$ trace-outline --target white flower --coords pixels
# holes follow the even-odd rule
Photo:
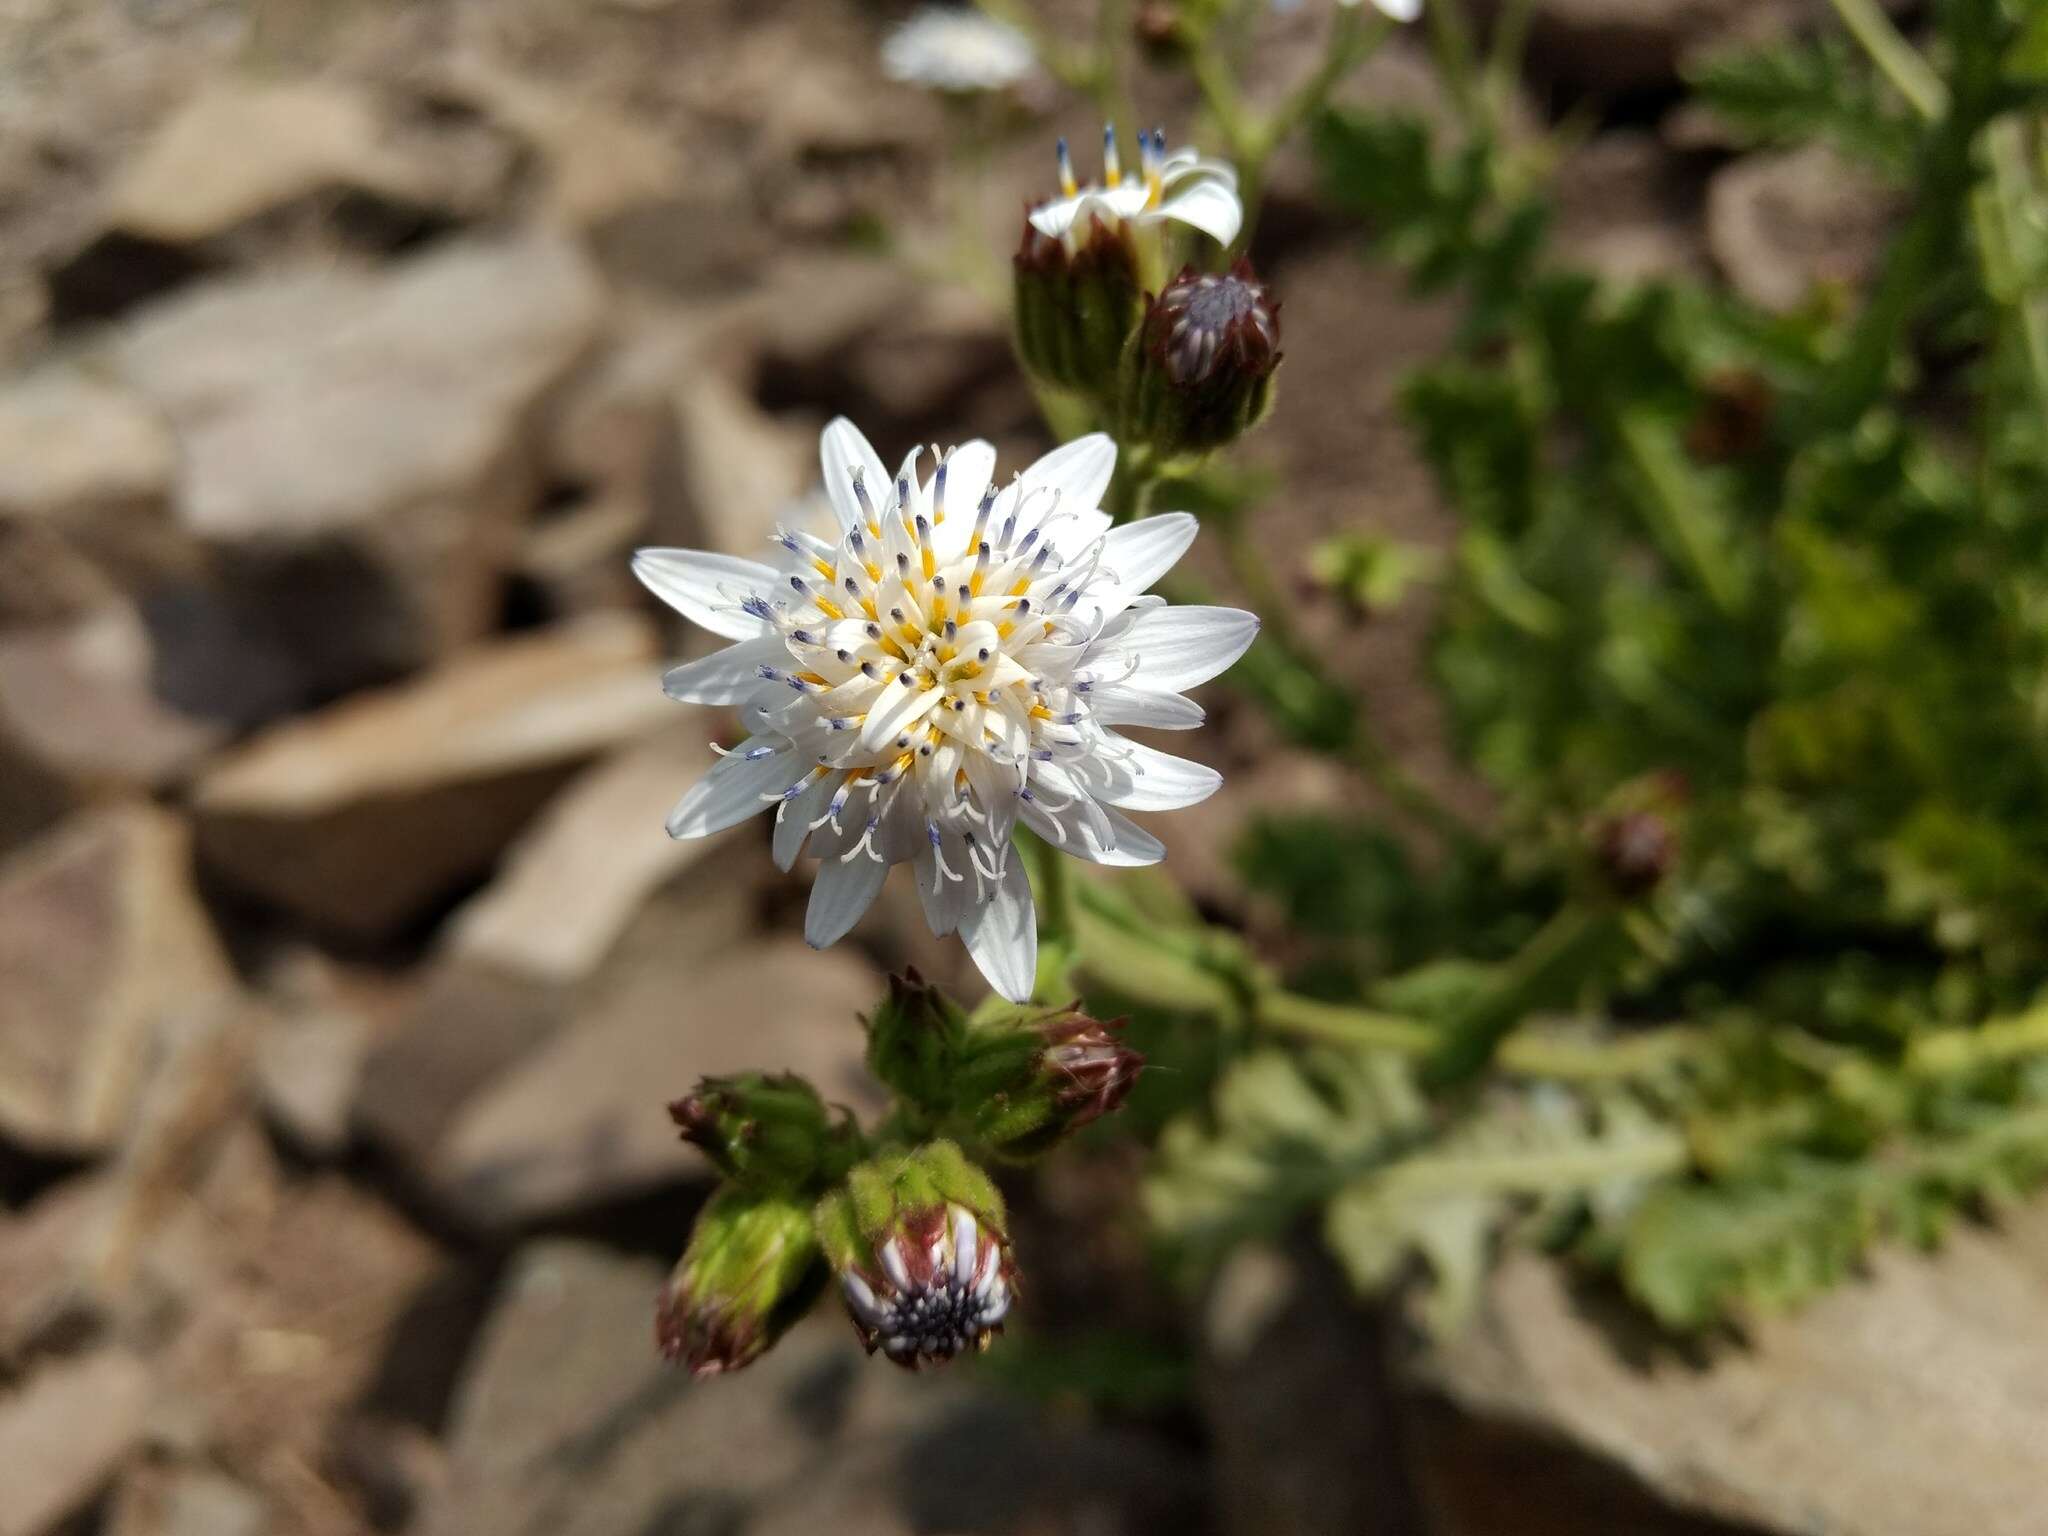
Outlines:
[[[1105,128],[1104,173],[1102,184],[1078,185],[1066,141],[1060,139],[1057,150],[1062,196],[1031,208],[1028,222],[1042,234],[1074,245],[1076,231],[1085,237],[1091,215],[1113,232],[1125,221],[1144,228],[1171,220],[1184,223],[1228,246],[1244,222],[1235,169],[1225,162],[1202,157],[1188,147],[1167,154],[1163,129],[1140,135],[1141,164],[1136,178],[1123,176],[1113,125]]]
[[[1221,782],[1213,770],[1123,738],[1115,727],[1194,728],[1204,712],[1181,693],[1213,677],[1241,656],[1259,627],[1252,614],[1216,607],[1171,607],[1147,592],[1196,537],[1195,519],[1175,512],[1115,528],[1098,504],[1114,470],[1115,446],[1099,433],[1056,449],[1006,486],[994,485],[995,450],[978,440],[947,452],[921,481],[914,450],[893,480],[861,433],[842,418],[824,430],[821,453],[837,539],[780,529],[774,564],[674,548],[641,550],[633,569],[652,591],[696,624],[737,643],[667,673],[665,691],[683,702],[741,706],[750,735],[685,795],[666,823],[673,837],[705,836],[775,806],[774,858],[786,870],[803,851],[822,861],[807,913],[806,939],[820,948],[842,938],[876,897],[891,863],[912,863],[925,914],[935,934],[959,933],[989,983],[1009,1000],[1029,999],[1037,961],[1032,891],[1010,838],[1017,821],[1071,854],[1104,865],[1147,865],[1164,857],[1162,843],[1121,812],[1169,810],[1203,801]]]
[[[883,71],[893,80],[954,92],[997,91],[1015,85],[1030,77],[1037,66],[1030,39],[1012,27],[976,11],[932,5],[923,7],[891,33],[882,46]]]
[[[1371,0],[1375,7],[1392,20],[1403,23],[1413,22],[1421,16],[1423,0]],[[1356,8],[1361,0],[1338,0],[1339,4],[1349,8]]]

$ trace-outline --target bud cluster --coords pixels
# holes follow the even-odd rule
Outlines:
[[[1103,1024],[1075,1007],[1048,1011],[992,1002],[971,1016],[912,971],[895,979],[868,1022],[868,1064],[896,1096],[897,1108],[877,1146],[800,1077],[754,1073],[705,1080],[668,1110],[686,1140],[697,1146],[727,1180],[705,1207],[660,1300],[656,1337],[665,1356],[701,1376],[735,1370],[753,1361],[805,1312],[833,1274],[864,1347],[910,1369],[986,1348],[1000,1330],[1017,1291],[1003,1203],[993,1183],[960,1148],[965,1141],[985,1156],[1015,1161],[1038,1155],[1121,1104],[1142,1068],[1142,1058],[1119,1039],[1120,1021]]]
[[[1269,408],[1273,375],[1280,361],[1278,309],[1242,255],[1223,270],[1211,254],[1229,249],[1243,227],[1234,170],[1183,150],[1169,156],[1162,132],[1140,134],[1140,164],[1134,176],[1123,171],[1114,132],[1106,130],[1102,182],[1080,186],[1063,140],[1059,148],[1060,198],[1027,207],[1023,236],[1014,259],[1016,340],[1021,361],[1040,385],[1080,398],[1123,443],[1145,446],[1165,461],[1211,452],[1259,423]],[[1151,7],[1162,37],[1175,33],[1185,18],[1167,8]],[[1190,231],[1208,237],[1200,251],[1217,270],[1182,258],[1195,247]]]

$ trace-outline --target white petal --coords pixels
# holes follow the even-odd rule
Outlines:
[[[869,712],[859,741],[863,749],[872,750],[922,720],[943,696],[943,690],[934,687],[921,690],[898,681],[887,686],[881,698]]]
[[[810,834],[810,823],[822,816],[832,795],[843,781],[842,775],[828,774],[819,778],[801,795],[781,809],[772,838],[772,856],[777,867],[786,872],[792,868]]]
[[[1005,872],[986,903],[968,908],[960,924],[960,933],[972,958],[992,987],[1009,1002],[1024,1003],[1031,999],[1036,977],[1037,935],[1033,897],[1020,855],[1012,848]]]
[[[1374,0],[1377,8],[1390,18],[1398,22],[1406,23],[1415,21],[1420,17],[1422,10],[1422,0]]]
[[[913,864],[927,925],[936,937],[944,937],[956,931],[969,905],[972,888],[964,841],[956,834],[943,834],[947,866],[967,878],[949,881],[938,871],[935,858],[929,846],[918,854]]]
[[[886,878],[888,865],[861,852],[849,860],[830,858],[821,863],[806,912],[805,939],[812,947],[822,949],[838,941],[855,925],[877,896]]]
[[[828,424],[821,435],[820,454],[823,480],[842,533],[860,519],[859,503],[852,490],[853,470],[862,471],[867,495],[877,505],[892,493],[892,484],[879,456],[864,435],[847,418],[839,417]]]
[[[659,598],[694,623],[715,634],[731,640],[749,640],[773,631],[767,622],[741,611],[740,604],[748,595],[766,596],[775,590],[780,578],[772,568],[744,558],[708,552],[667,548],[645,548],[635,553],[632,569],[640,581]]]
[[[1020,477],[1025,485],[1051,486],[1061,491],[1061,511],[1082,512],[1097,510],[1114,472],[1117,454],[1114,441],[1106,434],[1096,433],[1072,441],[1040,458]]]
[[[1084,191],[1072,197],[1055,200],[1038,206],[1029,211],[1028,218],[1032,226],[1042,234],[1055,239],[1062,237],[1072,228],[1084,203],[1092,202],[1092,194]]]
[[[1117,656],[1137,658],[1137,670],[1131,680],[1148,691],[1178,692],[1201,684],[1225,670],[1246,651],[1259,631],[1258,617],[1242,610],[1204,606],[1168,606],[1143,610],[1106,651]]]
[[[1158,863],[1165,858],[1165,847],[1156,836],[1114,810],[1106,810],[1105,814],[1114,832],[1114,846],[1097,848],[1083,855],[1104,866],[1129,867],[1145,866]]]
[[[1105,536],[1102,566],[1113,580],[1090,588],[1089,599],[1101,598],[1107,607],[1113,600],[1120,609],[1128,599],[1148,591],[1183,555],[1200,530],[1196,519],[1188,513],[1176,512],[1163,514],[1111,529]],[[1123,601],[1108,597],[1111,588]]]
[[[1159,216],[1188,224],[1227,246],[1236,238],[1243,222],[1243,206],[1235,192],[1217,181],[1204,179],[1190,184],[1164,199],[1158,210]]]
[[[765,684],[759,668],[789,663],[788,649],[779,635],[772,634],[736,643],[703,658],[671,668],[663,677],[663,687],[668,696],[681,702],[711,705],[726,705],[744,702]]]
[[[757,748],[770,744],[758,738],[752,738],[721,759],[682,798],[668,816],[667,829],[672,838],[699,837],[725,829],[767,809],[771,801],[763,798],[787,788],[798,772],[793,753],[784,746],[758,758],[750,754]]]
[[[997,455],[993,446],[981,439],[955,446],[948,461],[943,520],[935,530],[933,543],[939,559],[950,559],[963,552],[973,527],[980,500],[993,479]]]
[[[1183,808],[1208,799],[1222,784],[1222,774],[1207,766],[1168,754],[1136,742],[1117,741],[1118,755],[1110,761],[1116,786],[1098,794],[1109,805],[1137,811],[1163,811]]]
[[[1104,725],[1119,725],[1178,730],[1195,729],[1204,723],[1207,714],[1200,705],[1176,693],[1161,693],[1128,684],[1101,684],[1090,693],[1095,718]]]

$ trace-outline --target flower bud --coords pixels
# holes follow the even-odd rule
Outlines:
[[[1264,418],[1271,405],[1273,375],[1280,361],[1278,308],[1242,258],[1225,275],[1203,274],[1187,266],[1151,304],[1123,354],[1119,391],[1120,419],[1124,440],[1147,444],[1167,456],[1206,452],[1230,443]]]
[[[665,1357],[701,1376],[740,1369],[766,1351],[809,1307],[828,1276],[807,1204],[789,1195],[760,1193],[729,1184],[718,1192],[700,1214],[688,1246],[665,1287],[657,1313],[656,1338]]]
[[[729,1078],[705,1078],[691,1094],[670,1104],[669,1113],[682,1132],[726,1177],[752,1188],[793,1192],[838,1177],[852,1156],[852,1132],[843,1115],[836,1119],[811,1085],[797,1076],[748,1073]]]
[[[999,1331],[1015,1294],[1014,1266],[1003,1229],[1003,1204],[992,1183],[951,1143],[938,1140],[909,1151],[885,1154],[851,1169],[844,1187],[825,1197],[816,1211],[816,1230],[826,1255],[838,1272],[846,1307],[865,1348],[909,1369],[946,1362],[961,1352],[984,1350]]]
[[[1647,776],[1624,785],[1611,797],[1607,808],[1592,819],[1585,834],[1599,878],[1614,895],[1628,902],[1651,895],[1675,867],[1680,853],[1679,821],[1690,792],[1682,773],[1666,772]]]
[[[1006,1078],[982,1097],[974,1120],[977,1137],[1007,1159],[1022,1160],[1038,1156],[1083,1127],[1120,1107],[1144,1066],[1144,1057],[1116,1037],[1128,1020],[1099,1021],[1084,1013],[1078,1002],[1068,1008],[1003,1024],[991,1021],[976,1031],[967,1076]]]
[[[1142,313],[1143,299],[1136,247],[1129,227],[1110,228],[1101,218],[1090,216],[1085,235],[1054,238],[1039,232],[1026,218],[1022,239],[1013,261],[1017,349],[1024,366],[1042,383],[1108,401],[1116,387],[1120,357]]]

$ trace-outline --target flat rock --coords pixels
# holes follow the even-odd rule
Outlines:
[[[221,875],[325,930],[363,940],[391,934],[490,866],[518,830],[581,763],[670,719],[673,706],[661,693],[652,626],[632,616],[604,613],[544,632],[476,646],[420,680],[355,698],[302,720],[273,728],[202,776],[193,794],[202,855]]]
[[[56,524],[94,514],[164,516],[177,470],[177,445],[164,416],[133,391],[75,365],[46,365],[0,388],[0,518],[36,518]]]
[[[662,1530],[884,1533],[935,1531],[1081,1533],[1199,1528],[1200,1480],[1186,1457],[1138,1435],[1048,1424],[1016,1399],[978,1394],[968,1373],[913,1378],[864,1359],[843,1320],[828,1314],[809,1319],[741,1375],[696,1383],[663,1364],[651,1344],[652,1305],[663,1275],[658,1264],[552,1240],[519,1250],[461,1385],[453,1415],[449,1483],[416,1528],[426,1536],[464,1536],[480,1528],[514,1536],[596,1536]]]
[[[760,1067],[805,1073],[831,1100],[873,1109],[878,1092],[862,1066],[863,1036],[856,1017],[880,995],[881,977],[848,947],[815,953],[794,940],[757,941],[750,891],[773,877],[765,857],[727,845],[716,881],[691,871],[637,913],[594,971],[577,985],[545,984],[467,958],[444,963],[395,1037],[371,1056],[355,1113],[359,1129],[455,1221],[476,1231],[502,1230],[595,1209],[703,1175],[703,1164],[679,1143],[663,1107],[705,1075]]]
[[[74,620],[34,627],[0,628],[0,737],[6,737],[13,753],[65,785],[73,802],[163,787],[177,782],[226,739],[222,723],[185,715],[165,704],[153,691],[154,650],[145,627],[129,604],[113,602]]]
[[[190,884],[188,834],[176,817],[136,804],[75,817],[0,864],[0,1134],[41,1152],[77,1154],[103,1153],[122,1139],[146,1081],[153,1037],[170,1019],[214,1006],[234,989],[232,972]]]
[[[311,80],[261,81],[228,77],[206,83],[159,127],[120,173],[108,194],[106,224],[137,237],[184,243],[216,237],[257,216],[302,198],[351,192],[409,202],[422,194],[417,175],[382,143],[379,115],[369,98],[338,83]]]
[[[1899,200],[1868,173],[1821,144],[1788,151],[1755,154],[1738,159],[1715,174],[1708,187],[1707,238],[1715,262],[1742,296],[1767,309],[1785,311],[1807,302],[1817,288],[1861,289],[1874,275],[1900,210]]]
[[[109,1484],[144,1432],[151,1395],[150,1373],[141,1361],[124,1349],[109,1348],[47,1365],[0,1399],[0,1465],[7,1468],[7,1497],[0,1501],[0,1536],[48,1536],[66,1519],[81,1510]]]
[[[454,242],[375,272],[337,263],[294,266],[202,285],[147,310],[114,343],[108,363],[173,424],[182,451],[173,509],[186,546],[142,561],[129,578],[163,647],[167,695],[175,702],[255,719],[416,667],[489,629],[496,618],[499,582],[515,561],[520,523],[539,497],[538,422],[551,392],[570,375],[600,330],[604,303],[596,273],[572,246],[543,235]]]
[[[451,922],[447,947],[450,956],[548,984],[571,984],[592,975],[654,891],[727,847],[730,836],[677,840],[666,835],[664,818],[687,786],[687,763],[715,731],[710,713],[676,707],[687,719],[592,766],[563,788],[509,851],[493,883],[464,906]]]
[[[1786,1536],[2033,1536],[2048,1505],[2044,1428],[2048,1418],[2048,1321],[2039,1302],[2048,1279],[2048,1203],[2037,1201],[2012,1213],[2000,1231],[1958,1228],[1936,1256],[1884,1249],[1866,1278],[1848,1282],[1793,1316],[1757,1322],[1744,1343],[1716,1342],[1685,1357],[1635,1319],[1572,1291],[1561,1269],[1530,1256],[1511,1259],[1498,1271],[1487,1316],[1463,1340],[1423,1363],[1424,1377],[1463,1413],[1461,1424],[1431,1437],[1447,1467],[1480,1465],[1488,1441],[1565,1443],[1646,1488],[1674,1510]],[[1599,1518],[1582,1505],[1571,1530],[1640,1528]]]
[[[263,1536],[272,1528],[268,1502],[238,1481],[202,1467],[143,1465],[132,1470],[120,1483],[106,1527],[106,1536]]]

